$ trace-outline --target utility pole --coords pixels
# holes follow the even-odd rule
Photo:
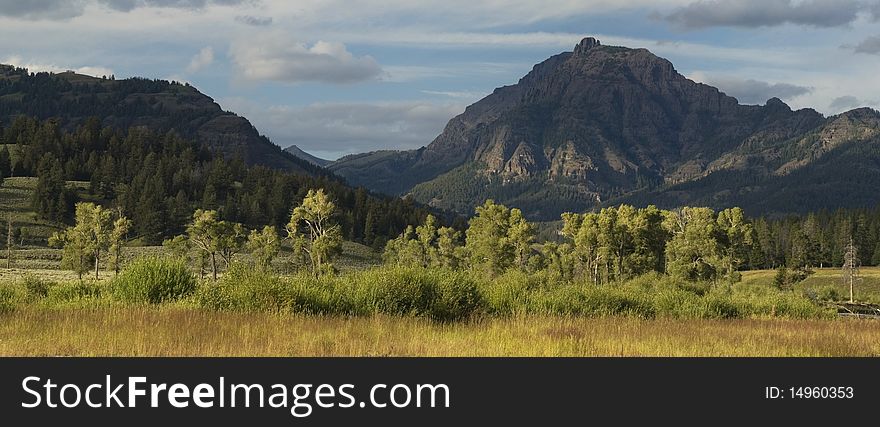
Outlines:
[[[857,248],[854,244],[852,237],[850,237],[850,242],[846,245],[845,250],[842,271],[843,269],[843,276],[844,284],[849,284],[850,298],[850,303],[854,303],[854,284],[859,274],[860,261],[858,257],[858,252]]]

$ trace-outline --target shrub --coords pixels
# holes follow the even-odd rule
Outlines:
[[[39,278],[31,274],[27,274],[22,277],[21,284],[26,290],[29,299],[36,299],[43,298],[47,296],[50,288],[54,283]]]
[[[101,298],[102,294],[102,288],[97,282],[83,281],[75,281],[56,285],[49,288],[45,299],[47,303],[54,305],[61,304],[73,301],[86,300],[96,300]]]
[[[476,282],[466,273],[443,269],[403,268],[386,267],[360,273],[353,276],[355,280],[351,283],[354,293],[353,302],[357,305],[371,307],[373,312],[396,315],[411,315],[428,317],[440,321],[450,321],[466,318],[485,306]]]
[[[243,311],[280,311],[290,307],[292,301],[290,290],[279,278],[270,274],[262,269],[253,268],[245,264],[234,263],[219,281],[215,283],[203,283],[199,288],[196,298],[199,305],[207,308]]]
[[[714,319],[729,319],[743,317],[743,313],[737,305],[729,296],[718,293],[711,293],[703,297],[703,310],[700,317]]]
[[[652,318],[656,315],[656,311],[652,303],[645,293],[612,285],[594,286],[569,285],[539,293],[533,301],[533,305],[529,311],[540,314],[590,316],[630,315],[645,318]]]
[[[0,284],[0,314],[9,313],[13,312],[17,307],[17,306],[25,301],[27,297],[27,291],[22,286],[7,284]]]
[[[118,299],[126,302],[137,303],[159,303],[177,300],[191,294],[196,288],[196,279],[186,266],[183,261],[162,257],[145,257],[136,260],[129,264],[118,277],[113,280],[111,284],[112,294]]]
[[[12,312],[15,308],[14,296],[11,288],[3,285],[0,289],[0,314]]]
[[[819,290],[817,294],[817,298],[822,301],[839,301],[841,298],[839,291],[833,286],[825,286]]]

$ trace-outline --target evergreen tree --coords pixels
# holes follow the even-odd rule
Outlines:
[[[12,164],[10,154],[7,146],[3,144],[0,148],[0,183],[2,183],[3,177],[8,177],[12,176]]]
[[[32,198],[32,205],[39,218],[54,222],[63,222],[68,213],[71,200],[70,192],[66,190],[64,177],[60,162],[54,155],[46,153],[41,159],[37,168],[37,182]]]

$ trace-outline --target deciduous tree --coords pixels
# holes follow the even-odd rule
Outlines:
[[[310,261],[313,273],[316,277],[333,270],[332,257],[340,252],[342,240],[341,227],[332,220],[336,208],[334,204],[323,190],[309,190],[301,205],[294,209],[286,229],[288,236],[292,241],[295,252],[301,251],[307,254]]]
[[[187,228],[187,233],[190,241],[210,259],[213,280],[217,280],[218,267],[217,262],[218,255],[225,262],[227,269],[231,262],[233,255],[241,248],[243,235],[243,228],[241,224],[220,220],[217,211],[199,209],[193,215],[193,220]]]
[[[272,260],[280,253],[280,241],[279,236],[275,228],[270,226],[266,226],[260,231],[252,230],[249,235],[246,247],[260,267],[266,269],[270,267]]]

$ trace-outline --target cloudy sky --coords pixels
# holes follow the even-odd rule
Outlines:
[[[447,120],[498,86],[515,83],[532,65],[556,53],[569,50],[584,36],[597,36],[604,44],[644,47],[672,61],[680,72],[695,80],[715,85],[744,103],[762,104],[775,95],[796,108],[810,107],[829,115],[860,106],[879,107],[880,91],[880,0],[510,0],[384,0],[0,0],[0,62],[49,71],[75,70],[92,75],[140,76],[190,82],[228,109],[245,116],[281,147],[293,144],[325,158],[384,148],[403,149],[426,145],[441,131]]]

